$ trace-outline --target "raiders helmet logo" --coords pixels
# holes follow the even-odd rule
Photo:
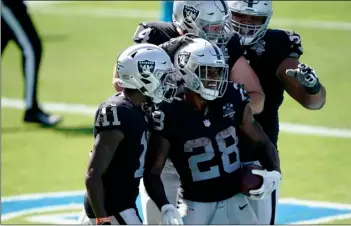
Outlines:
[[[150,61],[146,60],[144,61],[139,61],[137,62],[139,74],[144,78],[147,78],[151,76],[149,75],[152,75],[155,69],[155,63],[154,61]]]
[[[259,0],[244,0],[244,2],[248,4],[248,7],[253,7],[254,4],[258,4],[259,2]]]
[[[197,19],[199,14],[199,10],[198,10],[191,6],[184,5],[183,12],[183,16],[185,20],[187,23],[191,23]]]
[[[184,68],[187,64],[189,60],[191,53],[187,52],[182,52],[178,54],[178,65],[182,68]]]

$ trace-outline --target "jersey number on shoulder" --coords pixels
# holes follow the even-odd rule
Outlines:
[[[248,94],[248,91],[245,89],[243,84],[233,83],[233,85],[234,89],[239,90],[241,97],[242,101],[250,101],[250,98]]]
[[[137,28],[137,29],[134,35],[134,39],[136,39],[141,43],[147,42],[149,39],[149,35],[152,30],[151,28],[147,28],[139,32],[139,30],[143,29],[145,27],[141,25],[140,24]]]
[[[143,135],[142,133],[141,144],[142,152],[139,159],[140,166],[139,167],[135,172],[134,175],[135,178],[139,178],[143,176],[144,170],[144,168],[145,156],[148,144],[147,142],[148,138],[148,132],[144,131]]]
[[[118,118],[117,112],[117,108],[112,106],[113,107],[109,106],[101,109],[102,121],[102,125],[103,127],[110,126],[117,126],[121,124],[121,123]],[[100,122],[98,117],[95,124],[95,126],[99,127],[100,126]],[[108,112],[112,112],[112,117],[107,118],[109,117],[107,116],[111,114]]]
[[[294,46],[295,44],[301,53],[300,54],[300,56],[302,52],[303,54],[303,46],[301,44],[301,39],[299,35],[292,31],[286,30],[285,31],[288,36],[289,36],[289,40],[293,43]]]
[[[205,151],[205,153],[200,154],[192,156],[188,159],[189,166],[191,170],[193,181],[201,181],[216,178],[220,176],[220,170],[218,165],[214,165],[210,166],[208,170],[200,170],[200,166],[204,167],[215,157],[214,148],[212,143],[210,139],[204,137],[199,139],[190,140],[185,143],[184,148],[185,152],[194,152],[194,149],[202,147]],[[221,158],[223,166],[223,170],[228,173],[232,173],[233,172],[240,167],[239,155],[239,151],[237,147],[238,141],[235,128],[232,126],[229,127],[216,135],[216,140],[218,148],[221,153]],[[233,139],[234,143],[228,146],[227,147],[227,143],[229,139]]]

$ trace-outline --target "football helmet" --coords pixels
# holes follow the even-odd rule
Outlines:
[[[177,26],[184,31],[188,33],[192,33],[202,38],[212,41],[216,42],[220,47],[225,47],[228,42],[234,34],[234,29],[231,23],[231,14],[229,10],[227,2],[224,0],[218,1],[174,1],[173,14],[173,23]]]
[[[161,48],[155,45],[143,43],[144,44],[137,44],[130,47],[123,51],[119,56],[117,60],[116,71],[118,74],[117,84],[121,87],[132,89],[138,89],[142,94],[151,98],[154,103],[159,103],[163,101],[171,101],[176,93],[177,86],[176,85],[177,81],[174,67],[168,54]]]
[[[228,1],[229,8],[232,13],[232,23],[234,27],[234,30],[240,34],[242,43],[244,45],[248,45],[253,44],[263,37],[268,29],[268,25],[272,16],[273,12],[272,5],[272,0],[238,0],[236,1]],[[248,23],[239,19],[241,14],[242,15],[253,17],[262,17],[262,23],[258,24]]]
[[[219,47],[213,42],[200,38],[195,38],[192,42],[181,47],[175,54],[174,64],[176,71],[184,81],[184,86],[197,93],[203,98],[207,100],[213,100],[223,96],[227,88],[228,82],[228,66],[225,61],[223,53]]]

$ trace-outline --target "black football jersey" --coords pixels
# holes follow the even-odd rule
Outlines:
[[[172,38],[179,37],[180,35],[175,25],[171,22],[164,22],[158,21],[156,22],[146,22],[140,23],[134,35],[133,40],[136,43],[149,43],[153,44],[158,45],[162,44],[168,41]],[[241,44],[238,34],[234,34],[234,35],[228,43],[224,52],[224,54],[228,54],[229,56],[228,62],[229,68],[232,68],[233,66],[240,57],[244,55],[244,48]]]
[[[234,178],[234,173],[240,166],[240,162],[237,137],[236,132],[242,120],[244,110],[249,98],[241,87],[235,86],[235,88],[231,82],[224,96],[213,101],[210,101],[205,112],[201,112],[194,109],[192,105],[182,99],[177,98],[171,103],[164,103],[160,105],[158,110],[154,112],[155,133],[158,133],[169,141],[171,145],[169,156],[177,171],[180,177],[181,185],[181,195],[184,199],[201,202],[210,202],[221,201],[231,197],[238,193],[237,185]]]
[[[261,114],[255,115],[255,119],[260,123],[263,129],[275,146],[277,146],[279,127],[278,110],[283,101],[284,88],[283,84],[276,75],[278,67],[284,59],[289,57],[298,58],[303,54],[303,50],[300,37],[299,35],[291,31],[280,30],[276,29],[268,29],[264,37],[256,43],[249,46],[245,46],[246,53],[245,56],[256,73],[266,96],[264,108]]]
[[[121,211],[130,208],[135,208],[135,204],[138,194],[138,189],[141,177],[143,176],[144,166],[144,158],[146,153],[150,127],[150,121],[140,106],[136,106],[127,98],[120,94],[116,94],[101,104],[95,114],[94,127],[94,137],[102,131],[109,130],[121,130],[125,136],[119,145],[107,170],[103,176],[103,184],[105,195],[105,202],[106,210],[109,215],[115,215]],[[85,207],[88,217],[93,218],[94,215],[89,202],[85,197]]]

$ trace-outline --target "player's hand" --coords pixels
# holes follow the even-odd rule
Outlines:
[[[249,198],[255,200],[260,200],[264,199],[267,195],[271,194],[277,187],[280,183],[281,179],[281,175],[282,174],[277,171],[273,170],[274,171],[268,171],[264,169],[265,170],[252,170],[253,174],[261,176],[263,180],[262,186],[258,189],[249,191],[250,195]]]
[[[183,224],[182,218],[181,217],[177,209],[171,204],[167,204],[163,206],[162,206],[161,210],[162,220],[161,224],[168,225],[178,225]]]
[[[318,78],[315,73],[314,69],[304,64],[299,64],[297,69],[290,69],[286,70],[286,75],[289,76],[293,77],[299,81],[300,83],[306,87],[313,87],[317,84],[318,80]]]
[[[173,38],[166,42],[160,45],[159,46],[167,52],[173,63],[174,56],[177,50],[184,45],[191,43],[193,38],[195,38],[199,37],[193,34],[186,34],[175,38]]]

